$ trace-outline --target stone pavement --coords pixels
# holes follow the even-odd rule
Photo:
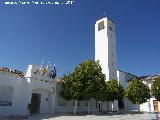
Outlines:
[[[85,114],[81,115],[59,115],[61,114],[57,115],[34,115],[29,117],[28,120],[159,120],[155,117],[157,117],[156,114],[152,113],[154,114],[146,113],[120,113],[121,114],[117,113],[119,114],[113,113],[115,114],[111,113],[106,113],[108,114],[99,114],[83,115]],[[158,114],[159,116],[160,119],[160,114]]]
[[[0,118],[0,120],[158,120],[157,117],[160,118],[160,114],[152,113],[145,113],[129,112],[118,112],[120,113],[115,112],[113,113],[105,113],[101,114],[103,113],[86,114],[83,113],[75,115],[71,114],[65,114],[49,115],[32,115],[28,117],[28,119],[21,118],[17,118],[16,116],[16,118],[12,117],[14,118]]]

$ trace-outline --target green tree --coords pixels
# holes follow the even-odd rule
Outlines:
[[[147,85],[146,85],[141,81],[137,79],[133,79],[130,83],[126,90],[125,91],[125,97],[129,100],[130,100],[131,103],[136,104],[141,104],[147,102],[147,98],[148,99],[151,97],[150,90]]]
[[[120,83],[117,82],[119,81],[112,79],[114,80],[111,80],[107,81],[106,86],[107,86],[106,89],[107,90],[106,93],[107,93],[106,100],[108,101],[112,101],[112,112],[113,110],[113,101],[116,100],[120,100],[124,98],[124,90]]]
[[[158,78],[155,78],[151,89],[152,95],[156,97],[155,98],[159,101],[160,101],[160,77],[156,77]]]
[[[77,79],[75,79],[75,74],[73,73],[68,75],[64,75],[64,78],[63,76],[61,83],[62,87],[62,91],[60,93],[62,96],[63,97],[67,100],[71,100],[71,99],[75,100],[74,109],[74,114],[76,114],[77,106],[77,100],[80,100],[81,90],[81,85],[79,80]]]
[[[62,79],[62,86],[63,90],[61,93],[62,97],[69,100],[70,99],[74,99],[75,101],[75,106],[74,113],[76,113],[76,110],[77,100],[88,100],[88,112],[90,112],[90,104],[91,98],[94,98],[100,100],[105,99],[103,98],[104,94],[102,94],[104,88],[103,87],[105,83],[105,76],[102,72],[102,69],[98,61],[88,60],[87,60],[78,65],[72,73],[66,76],[66,74]]]
[[[96,87],[98,87],[94,89],[96,89],[94,97],[94,99],[101,103],[101,110],[103,110],[102,106],[103,108],[103,102],[106,101],[106,98],[108,94],[106,93],[108,92],[106,86],[107,88],[105,81],[100,81],[102,82],[98,83]]]
[[[60,82],[62,86],[63,91],[60,91],[60,95],[65,99],[67,100],[71,100],[72,99],[71,94],[71,93],[72,79],[71,81],[72,77],[71,79],[71,74],[67,75],[65,75],[61,78],[62,80]]]
[[[106,101],[107,97],[106,98],[107,94],[107,87],[105,82],[104,82],[97,84],[96,88],[97,86],[96,90],[98,91],[95,92],[94,99],[95,99],[102,102]]]
[[[76,80],[77,78],[81,83],[81,98],[84,100],[88,100],[88,112],[90,112],[90,102],[91,98],[100,99],[100,95],[101,94],[97,93],[104,90],[102,88],[105,83],[105,76],[102,72],[102,69],[98,61],[88,60],[83,62],[77,66],[74,72],[76,76]]]

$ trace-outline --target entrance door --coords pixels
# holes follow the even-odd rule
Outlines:
[[[102,104],[99,100],[98,105],[98,109],[101,113],[102,111]]]
[[[99,112],[103,109],[100,108],[102,108],[101,103],[100,101],[96,100],[96,108]]]
[[[124,100],[120,99],[122,100],[118,100],[118,105],[119,109],[124,109],[125,108],[124,104]]]
[[[32,96],[31,103],[30,112],[31,114],[35,114],[39,113],[40,109],[40,101],[41,95],[39,94],[33,93]]]
[[[154,110],[156,112],[158,112],[159,111],[158,102],[157,100],[153,100]]]

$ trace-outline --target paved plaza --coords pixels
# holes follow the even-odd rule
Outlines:
[[[145,113],[143,114],[136,114],[138,113],[134,114],[133,113],[131,114],[105,114],[101,115],[103,114],[99,115],[57,115],[53,116],[49,115],[36,115],[29,117],[29,120],[158,120],[156,116],[156,114]],[[159,117],[160,117],[160,116],[158,113]]]
[[[0,118],[0,120],[160,120],[160,119],[157,118],[160,118],[160,114],[151,113],[153,114],[147,113],[105,113],[103,114],[89,114],[91,115],[85,114],[80,114],[76,115],[70,114],[65,114],[49,115],[32,115],[25,119],[23,118]]]

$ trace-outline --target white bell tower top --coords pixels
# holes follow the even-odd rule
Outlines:
[[[106,17],[97,21],[95,25],[95,60],[99,60],[102,68],[102,72],[106,75],[106,81],[113,79],[117,79],[117,71],[116,54],[116,42],[115,29],[115,25],[113,21]]]

